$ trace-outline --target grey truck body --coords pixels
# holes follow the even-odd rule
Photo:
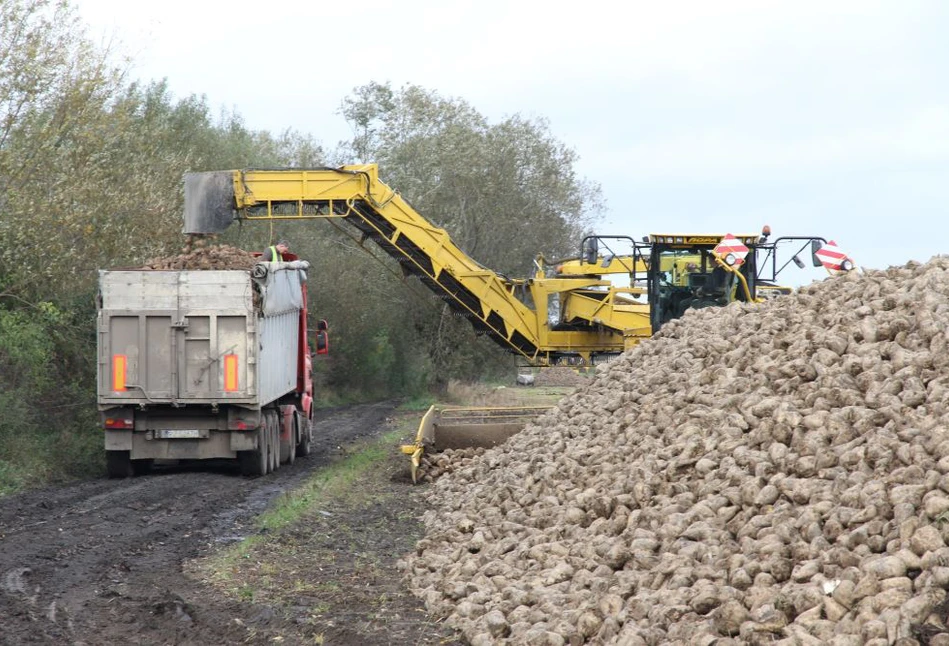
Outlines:
[[[253,270],[102,270],[99,275],[98,344],[98,406],[104,419],[124,415],[135,428],[104,429],[106,451],[129,451],[131,460],[232,458],[256,448],[263,410],[295,396],[302,359],[301,316],[306,262],[259,263]],[[116,360],[124,363],[124,384],[115,373]],[[231,364],[227,374],[225,358]]]

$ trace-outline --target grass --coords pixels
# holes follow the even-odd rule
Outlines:
[[[359,497],[362,490],[353,484],[365,477],[366,473],[387,457],[392,448],[398,441],[401,435],[401,431],[391,431],[369,444],[359,449],[344,459],[321,470],[312,477],[299,489],[287,492],[282,495],[274,508],[260,516],[257,523],[260,528],[273,531],[299,521],[303,516],[320,512],[319,506],[329,499],[353,502],[352,497]]]
[[[271,597],[275,590],[265,591],[269,586],[266,580],[285,566],[286,558],[279,564],[269,559],[271,543],[282,542],[281,550],[294,549],[293,541],[287,542],[285,537],[278,537],[281,530],[312,526],[314,521],[329,520],[334,522],[335,515],[325,510],[329,503],[350,508],[380,502],[378,496],[364,486],[381,464],[390,459],[396,445],[405,432],[397,429],[386,433],[372,441],[357,445],[347,457],[318,471],[301,487],[283,494],[271,509],[258,517],[256,524],[262,533],[250,536],[224,549],[198,565],[197,569],[202,577],[223,587],[230,595],[243,600],[257,600],[263,592],[266,597]],[[328,590],[338,589],[338,584],[327,582],[318,587]],[[297,580],[289,588],[298,588],[311,585]]]
[[[436,397],[429,395],[415,397],[403,403],[399,406],[399,410],[413,412],[420,411],[424,412],[426,410],[432,405],[436,403]]]
[[[25,432],[16,433],[8,432],[0,433],[0,497],[35,487],[104,473],[104,451],[101,430],[97,429],[32,430],[27,427]]]
[[[459,406],[535,406],[554,405],[562,398],[576,389],[572,386],[545,386],[525,387],[469,383],[453,381],[449,383],[444,403]]]
[[[318,409],[322,409],[361,403],[368,401],[365,395],[351,391],[344,391],[326,388],[319,391],[320,395],[315,404]]]

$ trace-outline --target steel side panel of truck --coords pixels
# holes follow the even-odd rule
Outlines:
[[[257,412],[297,389],[300,345],[300,313],[304,306],[302,292],[306,272],[274,264],[269,268],[257,266],[254,277],[246,270],[115,270],[99,271],[100,305],[98,316],[98,403],[100,411],[134,410],[134,431],[106,430],[106,449],[131,451],[132,458],[189,458],[234,457],[236,452],[256,447],[252,429],[260,421]],[[246,416],[248,424],[244,431],[233,430],[234,415]],[[175,431],[200,434],[195,439],[172,439]]]

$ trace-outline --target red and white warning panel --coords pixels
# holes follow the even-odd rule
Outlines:
[[[730,265],[739,266],[744,262],[745,258],[749,252],[749,248],[730,233],[725,235],[719,243],[714,249],[713,252],[721,257]],[[729,262],[729,255],[734,258],[734,262]]]
[[[848,271],[853,268],[853,264],[849,257],[841,250],[833,240],[831,240],[820,248],[815,254],[825,268],[831,271]]]

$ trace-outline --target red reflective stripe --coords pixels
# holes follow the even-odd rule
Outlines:
[[[842,264],[848,257],[836,244],[832,239],[817,251],[816,255],[823,265],[829,269],[836,270],[841,269]]]
[[[127,355],[122,355],[118,354],[113,356],[112,369],[112,388],[114,392],[122,392],[127,390],[126,385]]]
[[[224,390],[227,392],[233,392],[238,390],[238,356],[234,354],[224,355]]]
[[[744,263],[745,258],[749,252],[749,248],[731,234],[726,234],[716,247],[713,250],[713,252],[723,257],[731,253],[736,257],[736,265],[740,265]]]

